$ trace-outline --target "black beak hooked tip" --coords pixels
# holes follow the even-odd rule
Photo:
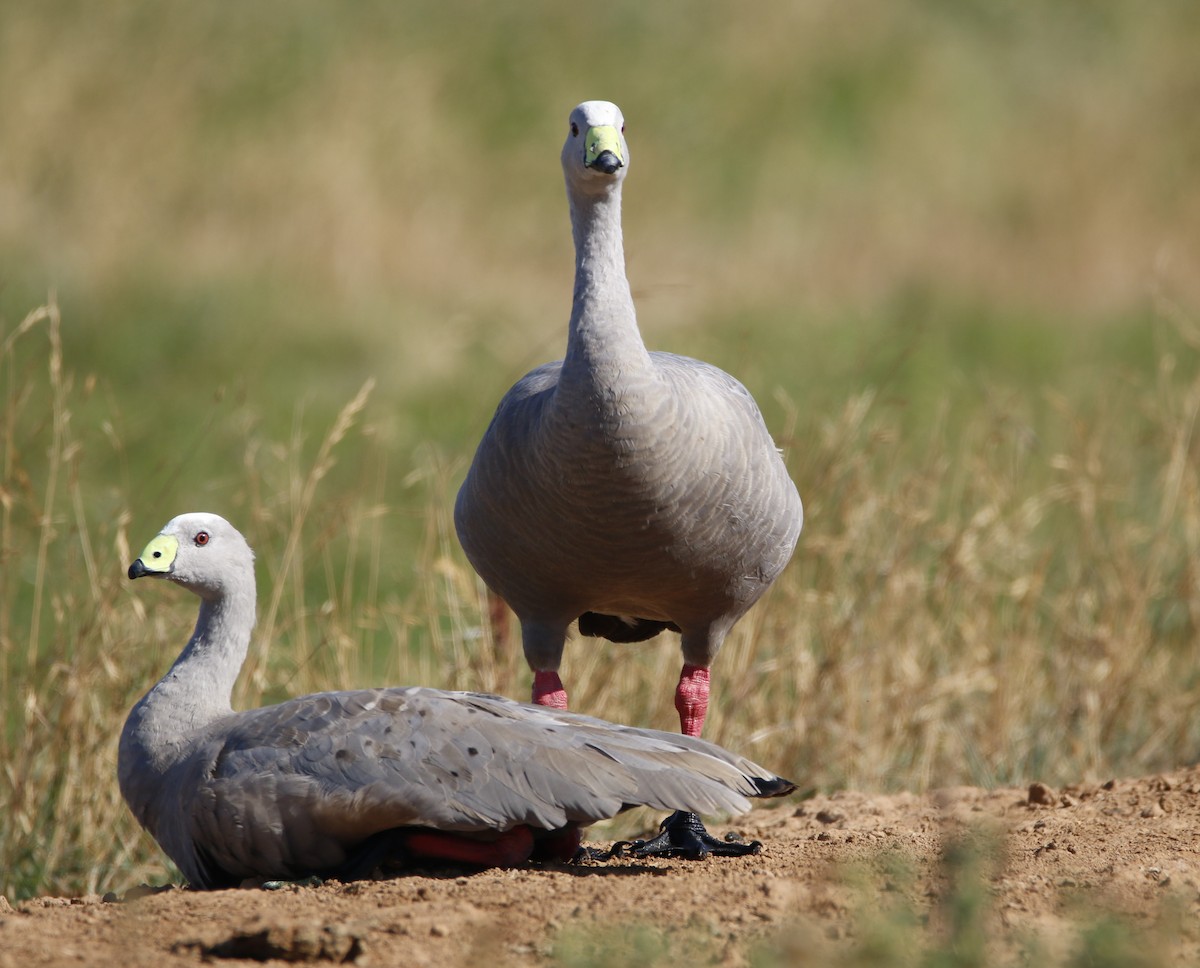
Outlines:
[[[127,573],[129,579],[137,579],[149,573],[140,557],[130,565]]]
[[[615,153],[609,150],[603,150],[589,166],[611,175],[624,165]]]

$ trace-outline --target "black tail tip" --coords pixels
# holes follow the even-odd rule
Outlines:
[[[757,789],[755,796],[764,797],[779,797],[788,795],[797,789],[796,783],[781,777],[774,776],[768,778],[754,777],[753,781]]]

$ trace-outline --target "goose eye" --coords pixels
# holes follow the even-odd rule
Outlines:
[[[200,531],[196,535],[194,539],[195,546],[204,546],[209,542],[210,536],[208,532],[204,531]]]
[[[620,129],[622,135],[625,131],[625,126],[623,122]]]
[[[578,126],[575,122],[572,122],[570,126],[572,136],[578,136],[579,131]]]

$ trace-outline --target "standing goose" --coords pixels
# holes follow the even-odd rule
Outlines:
[[[683,734],[700,735],[709,699],[709,669],[731,627],[773,583],[792,555],[802,524],[802,503],[751,395],[736,379],[709,364],[669,353],[647,351],[640,335],[624,264],[620,203],[629,157],[621,111],[608,101],[586,101],[572,110],[562,156],[576,256],[574,291],[565,358],[530,371],[502,398],[457,497],[456,531],[469,560],[492,591],[508,602],[520,620],[525,656],[534,673],[533,698],[537,704],[566,708],[567,696],[558,673],[569,624],[578,618],[580,633],[622,642],[642,641],[667,628],[681,632],[684,663],[674,698]],[[694,816],[672,816],[646,851],[703,855],[744,851],[712,840]]]
[[[119,743],[118,773],[121,792],[137,819],[196,888],[227,888],[251,877],[295,879],[314,874],[349,879],[414,860],[453,861],[486,867],[518,865],[533,856],[569,859],[579,845],[581,827],[635,805],[714,812],[744,812],[748,797],[790,793],[792,784],[710,743],[656,731],[635,729],[486,695],[419,688],[385,688],[316,694],[240,713],[231,709],[231,692],[245,656],[255,618],[254,556],[241,534],[216,514],[190,513],[171,520],[130,567],[128,576],[168,578],[202,599],[194,634],[169,672],[132,708]]]

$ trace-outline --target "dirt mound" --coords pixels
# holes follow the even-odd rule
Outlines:
[[[985,945],[998,956],[1034,949],[1052,955],[1075,945],[1083,926],[1114,916],[1161,943],[1163,954],[1200,964],[1200,771],[1193,769],[1156,777],[1053,790],[1039,783],[1022,790],[950,789],[922,796],[843,793],[756,811],[735,828],[767,845],[759,857],[699,861],[620,861],[585,867],[552,866],[466,875],[428,872],[377,882],[200,893],[174,889],[75,899],[41,898],[0,908],[0,968],[94,963],[158,968],[224,961],[502,966],[573,958],[637,942],[641,959],[692,950],[717,963],[743,964],[760,945],[794,961],[797,951],[830,959],[890,925],[919,944],[956,932],[964,904],[974,904]]]

